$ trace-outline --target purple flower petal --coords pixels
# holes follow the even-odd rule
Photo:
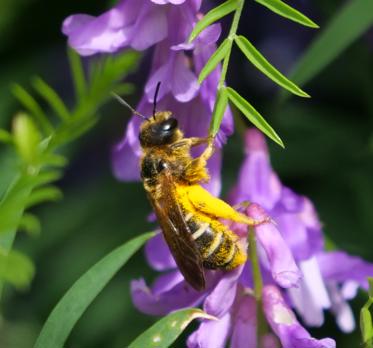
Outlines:
[[[132,35],[131,46],[133,48],[136,50],[144,50],[156,43],[161,41],[167,37],[168,30],[168,26],[166,13],[162,7],[156,6],[149,6],[143,5],[142,4],[143,8],[136,22],[131,30]]]
[[[286,243],[273,223],[269,222],[265,222],[255,227],[255,230],[257,238],[264,250],[268,260],[273,278],[279,285],[285,288],[297,286],[301,277],[301,274]],[[260,206],[256,204],[250,204],[247,210],[248,215],[257,220],[263,220],[269,217]]]
[[[328,290],[329,290],[332,302],[332,311],[336,318],[337,323],[342,332],[351,333],[355,328],[355,320],[351,308],[344,298],[343,298],[342,294],[340,290],[335,282],[330,282],[328,285]]]
[[[366,262],[362,259],[355,256],[351,256],[347,253],[335,251],[336,252],[323,252],[318,254],[317,258],[323,277],[328,280],[332,280],[337,282],[356,281],[363,288],[367,290],[368,288],[368,284],[367,277],[373,275],[373,264]]]
[[[228,337],[230,331],[231,321],[230,314],[228,313],[217,321],[211,320],[202,322],[197,330],[190,335],[187,341],[187,348],[213,348],[224,347]]]
[[[174,65],[173,70],[170,77],[172,80],[171,84],[172,86],[172,92],[176,99],[181,102],[185,102],[189,101],[195,97],[198,92],[199,88],[198,80],[194,73],[192,73],[187,66],[187,58],[182,54],[177,54]]]
[[[263,290],[263,301],[264,313],[272,329],[279,338],[282,344],[283,348],[336,348],[335,341],[329,338],[319,340],[312,338],[308,332],[300,325],[291,309],[287,305],[280,291],[274,286],[265,286]]]
[[[152,268],[158,271],[163,271],[171,269],[176,268],[176,264],[165,241],[162,233],[159,233],[145,244],[145,252],[146,258],[148,262]]]
[[[281,184],[278,178],[274,173],[271,167],[266,143],[263,135],[257,129],[251,129],[247,131],[245,138],[245,143],[247,155],[241,168],[238,181],[238,188],[237,190],[239,195],[238,200],[242,201],[246,200],[257,203],[264,207],[267,210],[271,210],[274,206],[276,202],[280,199],[282,188]]]
[[[256,304],[255,299],[251,296],[246,295],[239,300],[237,304],[237,311],[234,318],[234,322],[232,330],[232,335],[230,345],[231,348],[256,347],[257,342],[256,333]]]
[[[151,0],[153,3],[161,5],[168,4],[168,3],[176,5],[182,4],[187,0]]]
[[[289,289],[289,295],[294,307],[301,316],[304,322],[309,326],[314,326],[318,327],[322,325],[324,321],[323,309],[331,307],[331,302],[324,281],[320,272],[319,265],[314,257],[310,259],[299,263],[301,269],[303,273],[303,277],[298,288],[296,289]]]
[[[238,279],[242,273],[243,267],[238,267],[236,269],[226,273],[216,286],[210,293],[206,298],[203,305],[204,311],[211,315],[215,316],[219,318],[225,315],[230,309],[235,299],[238,282]]]
[[[143,279],[137,280],[133,280],[131,283],[131,294],[134,305],[142,312],[151,315],[165,315],[174,310],[198,305],[206,294],[203,292],[198,292],[185,282],[178,272],[172,272],[171,276],[166,276],[156,283],[156,292],[147,286]],[[173,284],[172,288],[169,287],[169,284]],[[162,287],[161,282],[165,282]],[[161,290],[165,290],[162,293]]]
[[[119,4],[108,11],[97,17],[82,15],[76,15],[66,18],[61,29],[69,38],[69,44],[82,55],[91,55],[100,52],[115,52],[120,48],[128,44],[132,37],[125,28],[136,18],[141,6],[133,0],[122,0]]]

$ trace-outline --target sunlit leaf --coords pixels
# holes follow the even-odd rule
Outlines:
[[[369,289],[369,295],[372,300],[373,300],[373,279],[372,277],[368,277]]]
[[[24,88],[17,84],[13,84],[12,91],[14,95],[19,101],[37,120],[45,132],[48,134],[52,133],[54,129],[52,125],[48,119],[46,115],[39,105],[35,100]]]
[[[296,65],[296,67],[290,75],[293,80],[302,86],[313,78],[335,59],[340,56],[342,52],[366,31],[370,28],[373,23],[373,1],[367,0],[355,0],[346,2],[334,16],[325,28],[313,42]]]
[[[61,199],[62,199],[63,195],[61,190],[54,186],[48,186],[37,189],[31,193],[30,197],[27,199],[26,204],[26,208],[29,208],[38,204],[43,203],[47,201],[57,201]]]
[[[62,100],[52,87],[51,87],[44,81],[40,78],[34,78],[32,82],[34,87],[39,94],[48,102],[52,109],[61,119],[61,120],[66,121],[70,118],[70,114],[67,108]]]
[[[250,122],[251,122],[260,130],[270,138],[282,147],[285,147],[281,139],[271,126],[267,122],[252,105],[236,92],[236,91],[229,87],[227,87],[228,97],[231,102],[247,117]]]
[[[128,348],[138,348],[142,347],[153,348],[165,348],[169,347],[193,320],[198,318],[202,319],[217,320],[216,318],[211,316],[197,308],[190,308],[188,309],[183,309],[172,313],[161,319],[135,339],[129,346]]]
[[[257,2],[266,7],[272,11],[288,19],[301,24],[308,27],[315,28],[319,28],[319,26],[310,19],[297,10],[280,0],[254,0]]]
[[[195,26],[192,32],[189,37],[189,42],[193,41],[206,27],[232,12],[236,10],[239,0],[229,0],[211,10],[206,14],[204,16]]]
[[[30,234],[31,235],[39,235],[41,230],[41,227],[39,219],[34,215],[29,213],[25,213],[22,217],[19,224],[19,229],[24,231]]]
[[[13,125],[13,138],[15,146],[19,154],[23,159],[26,162],[30,164],[35,162],[39,155],[38,146],[41,141],[41,135],[39,131],[31,118],[27,114],[21,113],[14,118]]]
[[[217,66],[225,57],[230,49],[229,40],[225,39],[217,49],[211,56],[201,71],[198,78],[199,83],[201,84],[205,79]]]
[[[75,282],[73,286],[66,293],[53,310],[45,323],[34,347],[35,348],[62,348],[71,331],[76,323],[88,307],[110,280],[137,250],[149,239],[155,235],[155,233],[147,233],[135,238],[114,250],[97,263]]]
[[[238,36],[234,39],[238,46],[252,64],[269,78],[282,87],[288,90],[294,94],[303,97],[310,97],[307,93],[302,90],[275,68],[251,43],[248,39],[243,36]]]
[[[211,124],[210,125],[209,134],[214,136],[218,133],[228,102],[228,97],[226,87],[222,87],[218,92],[216,103],[215,102],[212,118]]]
[[[360,315],[360,326],[362,337],[363,342],[366,343],[371,340],[372,340],[373,336],[372,316],[371,315],[368,307],[364,306],[361,308]]]
[[[7,143],[11,143],[13,141],[12,136],[9,132],[3,129],[0,129],[0,142]]]
[[[8,254],[4,249],[0,248],[0,278],[2,281],[6,281],[10,283],[14,286],[21,289],[27,287],[30,283],[34,275],[35,271],[34,266],[31,260],[25,255],[12,249]]]

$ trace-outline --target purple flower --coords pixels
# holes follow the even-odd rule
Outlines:
[[[272,329],[280,340],[283,348],[335,348],[336,346],[335,341],[329,338],[319,340],[312,338],[308,332],[300,325],[293,313],[286,303],[279,289],[274,286],[269,285],[264,287],[263,292],[263,305],[265,316]]]
[[[149,78],[145,86],[145,93],[137,108],[143,115],[151,115],[153,98],[157,83],[161,82],[158,98],[158,110],[170,110],[178,120],[186,136],[206,137],[216,96],[216,90],[220,75],[220,68],[215,69],[200,87],[196,78],[202,68],[216,48],[216,42],[220,34],[220,25],[213,25],[203,31],[192,44],[186,44],[187,39],[198,19],[201,0],[122,0],[116,6],[97,17],[79,14],[68,17],[63,24],[63,32],[68,36],[69,44],[82,55],[91,55],[97,53],[112,53],[128,47],[138,50],[143,50],[155,45],[152,67]],[[140,119],[135,116],[129,122],[122,141],[113,149],[113,167],[115,175],[122,180],[139,180],[139,158],[141,151],[138,139]],[[212,179],[206,187],[215,194],[220,192],[220,171],[221,159],[220,152],[218,149],[208,165]],[[216,144],[219,148],[226,141],[226,137],[232,133],[233,128],[232,117],[228,109],[223,120],[221,129],[216,138]],[[192,50],[192,54],[186,54],[184,50]],[[201,149],[197,149],[194,155],[198,155]]]
[[[373,265],[366,262],[357,257],[353,257],[341,252],[325,252],[322,227],[312,203],[308,198],[298,195],[288,188],[282,185],[277,175],[271,167],[267,146],[264,137],[258,130],[252,129],[246,133],[245,141],[246,157],[240,172],[238,183],[231,196],[234,203],[246,200],[258,203],[265,208],[276,223],[284,241],[295,258],[302,275],[298,287],[292,287],[287,290],[292,305],[301,316],[304,322],[310,326],[322,326],[324,319],[324,309],[330,309],[336,316],[337,322],[342,331],[349,332],[355,328],[355,322],[347,300],[354,297],[359,286],[366,289],[368,285],[366,277],[373,274]]]

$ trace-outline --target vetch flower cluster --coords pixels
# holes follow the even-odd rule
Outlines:
[[[246,208],[246,213],[256,219],[263,219],[269,214],[273,221],[264,223],[255,227],[261,271],[264,283],[262,303],[265,317],[284,348],[335,348],[335,342],[330,338],[318,340],[311,337],[296,319],[293,310],[297,312],[307,326],[322,326],[324,309],[330,309],[334,314],[341,329],[346,332],[353,330],[355,323],[347,300],[354,297],[358,287],[368,288],[366,277],[373,272],[373,266],[356,257],[337,251],[328,252],[324,250],[322,228],[312,204],[306,197],[300,196],[283,185],[271,167],[265,139],[259,131],[251,129],[246,132],[245,141],[246,155],[239,174],[237,185],[230,194],[229,201],[233,204],[248,200],[253,203]],[[205,292],[197,292],[188,285],[178,271],[161,234],[149,241],[146,247],[146,258],[151,266],[162,273],[149,289],[143,279],[133,281],[131,287],[132,295],[135,306],[145,313],[153,315],[163,315],[177,309],[201,304],[206,312],[219,318],[219,321],[204,321],[188,340],[188,348],[197,347],[210,348],[223,346],[230,339],[230,347],[237,347],[256,346],[256,313],[252,266],[249,261],[243,266],[235,270],[224,274],[218,271],[207,271],[208,285]],[[229,227],[241,237],[244,243],[247,238],[247,231],[245,226],[234,224]],[[273,336],[267,334],[260,339],[270,347],[278,347]]]
[[[306,326],[321,326],[324,320],[324,310],[328,309],[335,315],[337,323],[343,332],[350,332],[356,325],[347,301],[355,296],[359,287],[368,289],[367,276],[373,274],[373,265],[339,251],[325,251],[321,224],[311,201],[284,186],[271,166],[265,139],[259,131],[252,129],[245,134],[246,155],[236,184],[227,200],[233,205],[248,201],[252,204],[239,208],[253,219],[266,221],[250,230],[250,254],[259,253],[259,265],[249,261],[230,272],[206,271],[206,290],[199,292],[186,283],[160,233],[146,245],[146,258],[151,266],[162,273],[150,287],[141,279],[132,281],[131,290],[134,305],[143,312],[152,315],[163,315],[180,308],[202,305],[205,312],[219,319],[215,321],[202,321],[197,330],[187,339],[188,348],[211,348],[224,347],[229,340],[231,348],[252,347],[278,347],[280,342],[283,348],[335,348],[335,342],[332,338],[317,339],[312,337],[295,317],[294,310]],[[113,53],[130,48],[141,51],[153,47],[151,70],[137,111],[150,116],[156,87],[160,80],[158,110],[172,110],[186,136],[203,137],[207,135],[221,73],[218,66],[199,86],[197,76],[216,49],[216,43],[220,35],[220,26],[216,23],[207,28],[190,44],[187,39],[200,16],[201,0],[121,0],[115,7],[97,17],[81,14],[68,17],[63,23],[63,32],[68,36],[69,44],[84,56],[100,53]],[[141,151],[138,136],[141,119],[134,116],[129,122],[122,141],[115,147],[113,154],[114,172],[121,180],[139,180],[139,158]],[[220,191],[221,152],[217,151],[209,161],[210,182],[207,188],[216,196]],[[233,129],[232,115],[226,110],[215,144],[220,148]],[[247,226],[225,222],[240,238],[240,242],[247,247]],[[272,331],[258,330],[263,324],[259,318],[265,318]],[[239,15],[235,25],[237,30]]]
[[[186,136],[198,136],[203,137],[207,135],[212,112],[215,103],[216,91],[220,75],[220,68],[215,69],[201,85],[198,84],[197,77],[202,68],[216,48],[216,42],[220,35],[220,25],[216,24],[205,29],[192,44],[185,43],[200,15],[201,0],[122,0],[112,9],[97,17],[81,14],[69,16],[63,23],[63,31],[68,37],[69,44],[82,55],[87,56],[98,53],[113,53],[126,48],[132,48],[140,51],[153,47],[153,55],[150,75],[145,86],[144,94],[136,109],[144,115],[152,115],[152,104],[157,83],[161,82],[158,98],[158,110],[171,110],[178,121]],[[134,117],[129,122],[123,138],[113,151],[113,167],[115,175],[122,180],[139,180],[139,157],[141,152],[138,136],[141,119]],[[210,183],[206,186],[214,195],[220,192],[220,177],[221,155],[217,150],[209,162]],[[216,144],[219,148],[226,141],[226,137],[232,133],[233,127],[232,117],[229,110],[225,114],[221,128],[216,138]]]

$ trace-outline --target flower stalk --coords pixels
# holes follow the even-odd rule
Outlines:
[[[260,348],[261,344],[261,338],[265,334],[266,330],[266,324],[264,316],[262,309],[262,298],[263,282],[259,262],[255,232],[253,227],[249,227],[248,232],[248,245],[251,265],[252,269],[254,288],[254,295],[256,302],[256,308],[257,336],[257,347]]]
[[[229,32],[228,39],[229,48],[227,53],[223,61],[222,70],[218,86],[218,92],[224,85],[229,64],[229,63],[232,47],[237,31],[239,22],[242,12],[244,4],[244,0],[239,0],[241,1],[238,1],[237,9],[235,11],[231,27]]]

